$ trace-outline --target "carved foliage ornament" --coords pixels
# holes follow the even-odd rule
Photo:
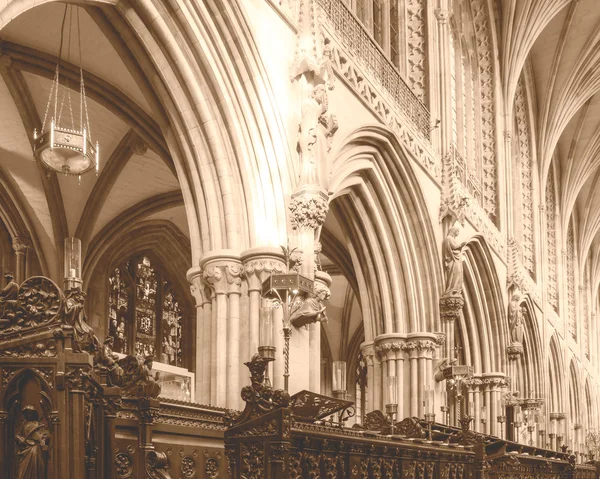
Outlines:
[[[23,282],[19,288],[14,282],[9,282],[0,295],[0,328],[8,332],[17,331],[47,324],[57,319],[63,305],[63,298],[60,290],[54,282],[47,278],[39,276],[34,276]]]
[[[118,478],[126,478],[130,477],[133,471],[133,461],[130,455],[124,452],[116,453],[115,460],[115,465]]]
[[[327,199],[319,195],[311,195],[309,196],[298,196],[293,198],[289,206],[291,223],[294,230],[306,228],[315,229],[323,225],[325,221],[329,208]]]

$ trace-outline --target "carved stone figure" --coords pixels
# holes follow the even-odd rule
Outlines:
[[[16,302],[19,286],[14,280],[12,273],[6,272],[4,276],[7,284],[0,292],[0,318],[4,318],[11,319],[16,309]]]
[[[15,435],[15,440],[17,447],[17,468],[16,479],[42,479],[46,477],[47,467],[47,453],[50,440],[50,433],[45,424],[39,421],[38,413],[34,406],[28,405],[22,408],[23,421]]]
[[[520,294],[514,294],[511,299],[508,310],[508,315],[511,339],[512,342],[522,344],[524,332],[523,327],[523,312],[520,303]]]
[[[65,291],[66,302],[65,307],[65,321],[74,328],[74,335],[79,350],[94,353],[97,348],[97,339],[94,335],[93,330],[88,324],[84,308],[84,304],[86,293],[78,289],[72,289]]]
[[[329,291],[323,288],[318,290],[315,295],[295,302],[292,306],[290,314],[290,320],[294,326],[298,327],[319,321],[323,322],[327,322],[327,317],[325,312],[326,308],[323,304],[323,301],[328,299],[330,295]]]
[[[459,243],[456,239],[459,233],[458,227],[451,227],[443,243],[442,248],[446,278],[445,288],[442,297],[452,297],[450,296],[462,297],[463,281],[463,277],[462,250],[466,243]]]
[[[327,92],[324,84],[316,85],[303,103],[301,111],[302,118],[299,127],[298,149],[300,156],[300,184],[320,184],[319,173],[320,168],[324,163],[330,147],[329,139],[337,130],[338,126],[335,117],[327,113],[328,107]]]

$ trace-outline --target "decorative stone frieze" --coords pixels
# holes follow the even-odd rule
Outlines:
[[[438,346],[442,346],[445,344],[446,340],[446,334],[442,332],[435,332],[435,342]]]
[[[464,385],[468,388],[468,390],[473,392],[478,391],[481,387],[483,383],[483,381],[479,378],[472,377],[474,378],[470,378],[463,381]]]

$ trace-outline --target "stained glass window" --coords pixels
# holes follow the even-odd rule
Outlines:
[[[130,293],[126,282],[120,269],[116,267],[109,279],[109,329],[108,334],[114,338],[113,351],[120,353],[127,353],[128,349],[128,333],[127,335],[130,300]]]
[[[184,367],[182,332],[186,308],[182,303],[182,297],[157,263],[146,255],[134,257],[115,268],[109,278],[109,307],[108,334],[114,338],[113,351],[120,353],[155,357],[155,361],[180,367]]]
[[[177,366],[181,366],[182,358],[181,343],[182,315],[180,307],[175,295],[170,291],[168,291],[168,283],[164,281],[164,290],[165,292],[163,301],[162,322],[162,345],[161,362]]]
[[[157,281],[155,272],[150,263],[150,261],[147,257],[143,257],[137,265],[136,272],[136,299],[135,308],[136,330],[135,353],[146,356],[151,355],[155,355],[156,325],[156,303]]]

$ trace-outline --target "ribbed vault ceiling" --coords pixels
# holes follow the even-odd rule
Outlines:
[[[100,176],[89,173],[83,176],[79,185],[76,177],[48,174],[33,160],[31,144],[33,127],[39,128],[44,115],[59,47],[60,31],[65,7],[64,3],[48,3],[32,9],[11,21],[0,33],[0,112],[0,167],[9,180],[16,196],[29,216],[46,258],[53,258],[60,254],[63,237],[74,236],[82,237],[84,250],[112,223],[117,224],[119,215],[136,206],[144,213],[134,221],[167,220],[184,235],[190,238],[179,187],[172,162],[156,119],[165,114],[150,107],[159,103],[148,97],[148,91],[141,89],[131,72],[132,59],[128,51],[115,44],[114,32],[108,30],[105,12],[98,7],[80,8],[81,40],[92,135],[100,143]],[[65,78],[74,75],[69,81],[76,86],[79,62],[74,35],[71,44],[71,54],[63,71]],[[163,202],[164,194],[172,194],[176,201]],[[78,96],[73,92],[74,108],[78,108]],[[157,207],[151,207],[156,198]]]
[[[539,181],[539,189],[544,192],[550,168],[554,169],[556,176],[559,218],[560,226],[565,236],[570,220],[575,217],[578,227],[574,230],[580,269],[591,259],[587,266],[594,272],[599,269],[597,239],[600,222],[599,166],[600,162],[600,39],[600,8],[597,0],[500,0],[498,3],[502,20],[501,63],[506,104],[505,109],[511,111],[516,82],[526,67],[530,64],[537,105],[534,112]],[[600,277],[594,273],[593,282],[596,287]]]

